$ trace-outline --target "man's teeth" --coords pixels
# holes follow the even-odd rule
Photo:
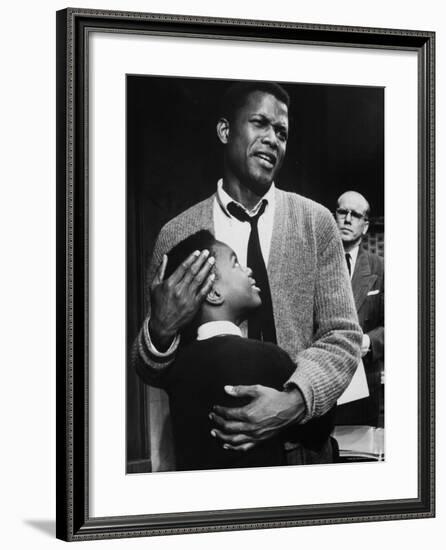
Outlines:
[[[274,164],[274,162],[272,158],[266,155],[260,154],[258,154],[258,157],[266,161],[271,164]]]

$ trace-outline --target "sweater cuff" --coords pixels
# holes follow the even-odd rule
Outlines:
[[[313,405],[313,390],[310,384],[306,378],[296,370],[288,381],[283,386],[285,391],[290,390],[297,388],[300,392],[304,400],[305,406],[305,413],[303,417],[299,420],[299,424],[303,424],[309,421],[312,417],[311,413]]]
[[[160,352],[153,344],[150,334],[149,326],[150,316],[144,320],[142,329],[139,336],[139,349],[140,355],[145,363],[150,366],[161,368],[167,366],[173,362],[180,340],[180,336],[176,335],[172,343],[165,352]]]

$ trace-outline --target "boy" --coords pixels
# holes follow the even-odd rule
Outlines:
[[[167,390],[169,397],[178,470],[213,469],[219,468],[271,466],[286,464],[283,444],[285,436],[268,439],[247,452],[228,451],[211,435],[212,425],[208,416],[214,403],[229,407],[239,407],[247,404],[248,398],[234,398],[224,392],[224,385],[243,385],[260,384],[280,390],[296,368],[289,356],[280,348],[273,344],[241,337],[239,325],[261,305],[261,296],[250,269],[241,266],[233,250],[223,243],[216,240],[209,231],[199,231],[178,244],[168,254],[166,278],[195,250],[209,250],[215,259],[214,283],[197,315],[182,335],[183,347],[179,352],[169,374]],[[323,417],[311,421],[304,425],[294,425],[286,430],[286,439],[305,441],[307,446],[317,449],[325,443],[332,429],[332,412]]]

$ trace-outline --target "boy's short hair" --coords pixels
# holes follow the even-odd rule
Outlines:
[[[260,81],[248,81],[244,82],[239,82],[232,85],[227,89],[222,99],[220,107],[220,115],[226,118],[231,122],[234,118],[237,112],[246,102],[247,98],[251,93],[258,92],[263,92],[272,95],[278,100],[284,103],[289,109],[290,103],[290,97],[286,90],[280,85],[274,82]]]
[[[216,242],[214,235],[209,230],[201,230],[191,235],[173,247],[167,254],[168,258],[165,275],[165,279],[171,276],[176,269],[195,251],[200,251],[208,249],[211,253]]]

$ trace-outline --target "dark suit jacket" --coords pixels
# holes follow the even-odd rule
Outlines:
[[[368,334],[370,341],[370,351],[363,358],[370,393],[370,397],[339,406],[336,420],[336,424],[363,425],[370,425],[377,426],[382,423],[379,418],[380,409],[383,405],[383,389],[381,385],[381,373],[384,367],[384,262],[381,257],[360,247],[352,279],[352,286],[359,322],[364,333]]]

